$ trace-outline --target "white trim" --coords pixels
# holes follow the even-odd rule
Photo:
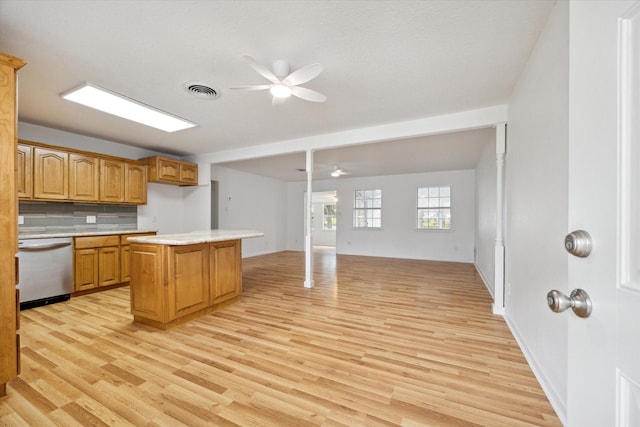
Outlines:
[[[494,297],[494,292],[493,288],[488,284],[492,283],[487,279],[487,275],[483,272],[478,263],[474,261],[474,266],[485,286],[493,299]]]
[[[304,288],[314,288],[313,269],[313,241],[312,243],[313,229],[312,217],[313,201],[312,179],[313,171],[313,150],[306,150],[307,193],[306,204],[307,207],[305,221],[306,226],[305,241],[305,275]]]
[[[504,123],[507,118],[507,105],[498,105],[490,107],[444,115],[368,127],[270,143],[239,148],[186,157],[187,160],[209,163],[218,163],[259,158],[290,153],[358,145],[377,142],[439,134],[456,131],[468,130],[491,127],[498,123]]]
[[[522,352],[533,373],[552,406],[562,424],[567,426],[567,410],[562,401],[551,385],[551,383],[544,374],[544,369],[542,369],[535,359],[525,343],[523,338],[507,314],[505,314],[504,319]]]

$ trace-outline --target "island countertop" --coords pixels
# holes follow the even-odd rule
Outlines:
[[[264,236],[264,233],[254,230],[248,230],[240,229],[236,230],[230,229],[217,229],[213,230],[197,231],[187,233],[134,237],[128,238],[129,242],[135,243],[169,245],[189,245],[201,243],[217,242],[249,238],[260,237]]]

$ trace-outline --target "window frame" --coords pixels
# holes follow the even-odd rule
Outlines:
[[[323,203],[322,216],[322,231],[328,231],[335,232],[337,228],[337,204],[335,203]],[[331,223],[333,223],[333,227],[329,228],[326,227],[326,219],[328,218],[332,218],[335,220]],[[329,206],[333,206],[334,208],[334,213],[330,215],[326,215],[326,207]]]
[[[383,208],[382,203],[382,189],[377,188],[375,189],[355,189],[353,199],[353,207],[352,228],[358,230],[382,230],[382,212]],[[364,198],[362,199],[358,199],[358,193],[364,193]],[[359,201],[361,200],[365,206],[358,207]],[[359,225],[364,218],[365,224],[363,225]],[[378,193],[380,197],[373,197]],[[374,225],[377,219],[378,225]],[[374,222],[370,225],[369,221]],[[361,216],[363,212],[365,216]]]
[[[417,230],[440,231],[449,231],[453,230],[453,220],[452,185],[425,185],[416,188],[416,207],[415,226]],[[420,225],[426,219],[421,215],[421,211],[429,211],[438,212],[438,215],[432,219],[439,222],[437,227],[427,226]],[[441,190],[445,188],[448,189],[448,195],[441,195]],[[448,199],[448,205],[440,206],[442,203],[442,199]],[[427,196],[420,196],[421,190],[426,190]],[[440,214],[446,210],[448,210],[448,218]],[[437,190],[438,194],[432,196],[433,190]],[[442,225],[446,223],[448,219],[448,227]],[[421,198],[423,201],[421,204]]]

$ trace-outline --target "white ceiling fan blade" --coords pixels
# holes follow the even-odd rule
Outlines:
[[[322,65],[318,63],[314,63],[303,67],[293,72],[286,77],[283,81],[284,83],[292,85],[298,85],[303,84],[315,78],[321,73],[323,69]]]
[[[269,69],[264,66],[260,64],[252,57],[248,55],[242,55],[250,64],[254,70],[267,79],[272,82],[277,84],[281,82]]]
[[[270,85],[257,85],[239,86],[230,88],[230,89],[235,90],[243,90],[254,91],[270,89],[273,85],[269,84]]]
[[[327,97],[320,93],[309,89],[297,86],[291,86],[292,94],[300,98],[308,101],[317,102],[322,102],[326,101]]]

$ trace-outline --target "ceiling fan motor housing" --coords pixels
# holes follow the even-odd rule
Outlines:
[[[274,74],[277,77],[281,80],[288,76],[289,74],[289,65],[287,61],[280,59],[278,59],[273,61],[272,65]]]

